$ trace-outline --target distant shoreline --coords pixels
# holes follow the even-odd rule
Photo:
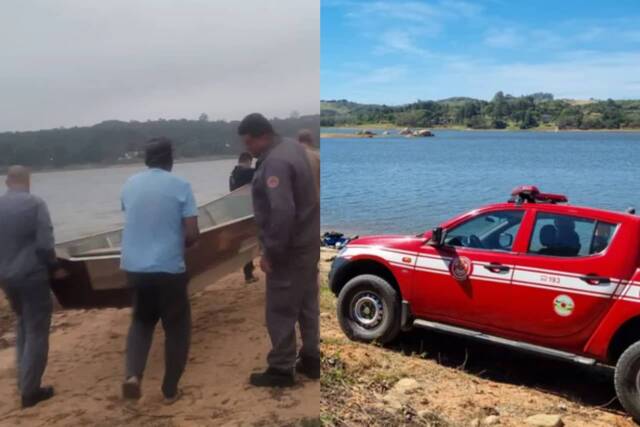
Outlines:
[[[53,167],[49,168],[39,168],[33,169],[33,174],[46,173],[67,172],[74,171],[108,169],[117,168],[140,165],[138,166],[144,166],[144,160],[140,159],[133,161],[123,162],[108,164],[85,164],[71,165],[57,168]],[[180,164],[202,162],[222,160],[229,160],[236,159],[238,155],[214,155],[210,156],[207,156],[195,158],[183,158],[175,160],[175,164]],[[0,176],[6,174],[8,168],[0,168]]]
[[[608,129],[581,129],[577,128],[563,129],[557,129],[554,127],[548,127],[524,129],[513,128],[503,129],[475,129],[462,126],[451,126],[449,127],[438,126],[426,128],[417,127],[412,129],[427,129],[433,131],[437,137],[437,130],[468,132],[529,132],[552,133],[570,132],[593,133],[602,133],[606,132],[619,133],[627,133],[640,132],[640,128]],[[378,124],[326,127],[322,127],[320,137],[326,139],[342,138],[349,139],[368,139],[392,136],[396,136],[396,134],[388,135],[377,134],[370,136],[359,134],[350,134],[334,132],[326,132],[322,131],[334,129],[338,130],[351,129],[388,130],[399,130],[405,128],[389,124],[379,123]],[[424,137],[407,137],[410,138],[426,138]]]

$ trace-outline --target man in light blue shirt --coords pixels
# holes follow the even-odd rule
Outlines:
[[[187,290],[188,278],[184,258],[185,248],[194,244],[198,237],[197,208],[190,184],[172,174],[173,158],[171,141],[165,138],[154,138],[147,144],[145,162],[149,169],[130,177],[123,188],[121,200],[126,219],[123,233],[121,267],[126,273],[133,292],[133,317],[127,340],[126,379],[123,385],[123,397],[131,399],[141,398],[141,382],[156,324],[161,320],[165,331],[165,374],[162,389],[166,402],[171,403],[179,398],[178,383],[186,365],[190,343],[191,315]]]

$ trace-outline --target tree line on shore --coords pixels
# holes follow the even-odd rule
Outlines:
[[[321,101],[321,127],[385,124],[401,127],[463,127],[475,129],[524,129],[547,128],[592,130],[601,129],[611,129],[640,128],[640,100],[594,100],[582,101],[559,99],[548,93],[537,93],[518,97],[506,94],[500,91],[489,101],[463,97],[450,98],[437,101],[419,101],[405,105],[393,106],[370,104],[360,104],[344,100]]]
[[[160,120],[142,122],[136,121],[105,121],[90,127],[61,128],[35,131],[0,133],[0,171],[13,164],[22,164],[37,169],[59,168],[76,165],[105,165],[141,161],[144,143],[153,137],[164,136],[173,140],[176,158],[194,158],[208,156],[237,154],[243,149],[236,133],[239,121],[209,121],[205,113],[197,120]],[[311,129],[319,139],[319,115],[300,116],[296,115],[285,119],[275,119],[271,122],[280,135],[295,137],[300,129]]]

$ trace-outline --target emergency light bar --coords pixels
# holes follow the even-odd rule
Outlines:
[[[545,193],[541,193],[537,187],[532,185],[523,185],[515,188],[511,193],[510,203],[515,203],[519,204],[526,203],[549,203],[553,204],[560,203],[567,203],[568,201],[567,197],[559,194]]]

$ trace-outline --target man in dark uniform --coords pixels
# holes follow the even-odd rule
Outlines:
[[[54,247],[54,239],[53,228],[47,206],[43,200],[30,193],[30,171],[22,166],[11,166],[7,174],[6,184],[9,191],[0,197],[0,288],[4,291],[17,318],[16,327],[17,332],[16,353],[18,384],[23,408],[31,407],[54,396],[54,387],[40,385],[47,365],[49,345],[49,334],[52,312],[52,302],[49,284],[49,270],[55,270],[57,263]]]
[[[250,153],[258,159],[252,187],[254,210],[262,251],[260,266],[266,274],[266,323],[273,347],[267,358],[269,367],[265,372],[251,374],[250,382],[255,386],[294,386],[294,369],[310,378],[317,379],[320,375],[318,274],[320,219],[320,210],[315,179],[304,147],[295,141],[278,137],[268,120],[260,114],[254,113],[244,118],[237,129]],[[300,327],[302,344],[296,364],[296,322]]]
[[[251,154],[247,152],[244,152],[239,155],[238,163],[231,173],[229,180],[229,187],[231,192],[243,186],[251,183],[253,178],[254,172],[255,171],[252,166],[252,158]],[[254,268],[253,261],[249,261],[244,267],[243,272],[244,270],[245,282],[248,284],[256,282],[258,279],[253,274]]]

